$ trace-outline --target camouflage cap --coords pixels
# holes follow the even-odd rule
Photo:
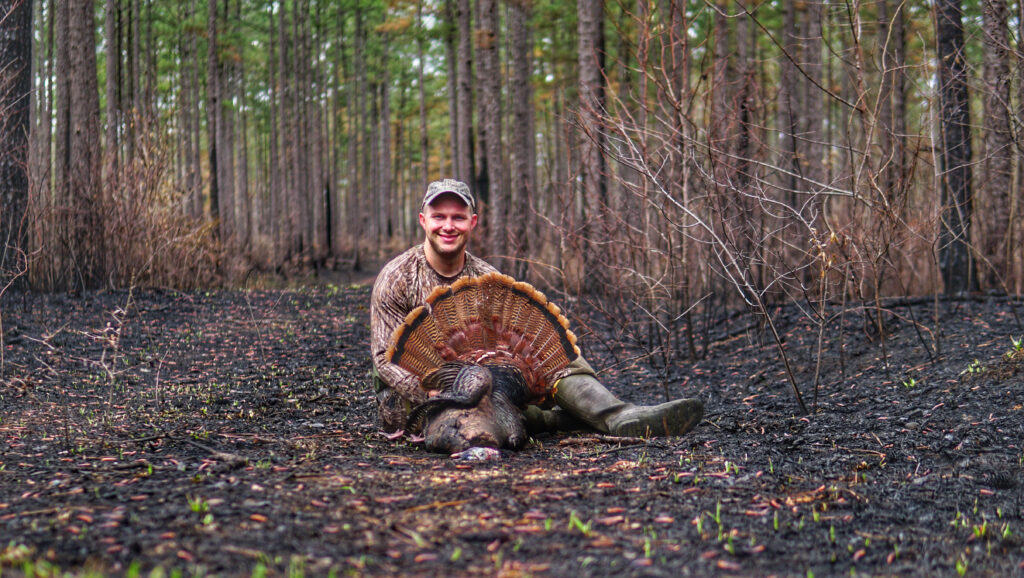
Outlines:
[[[423,206],[430,204],[439,196],[446,193],[452,193],[456,195],[467,205],[475,210],[475,200],[468,186],[463,182],[453,179],[443,179],[429,183],[423,201]]]

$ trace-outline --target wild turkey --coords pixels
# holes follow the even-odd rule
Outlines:
[[[580,355],[576,340],[560,310],[531,285],[497,272],[478,277],[461,279],[449,287],[439,287],[432,292],[424,304],[411,312],[393,334],[387,359],[419,377],[424,390],[440,392],[413,409],[407,421],[407,432],[423,431],[427,448],[436,451],[458,451],[474,446],[519,448],[527,437],[519,411],[527,405],[540,403],[553,394],[556,381],[566,373],[566,366]]]

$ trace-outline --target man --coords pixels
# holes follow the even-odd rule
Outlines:
[[[371,298],[371,347],[379,419],[385,432],[392,433],[403,429],[409,411],[428,397],[416,377],[398,366],[387,362],[385,356],[393,332],[404,320],[408,313],[423,303],[435,287],[449,285],[463,277],[474,277],[497,270],[467,251],[468,238],[478,222],[474,198],[466,184],[451,178],[430,183],[424,196],[418,220],[425,233],[425,243],[414,246],[386,264],[376,279]],[[590,365],[581,357],[570,365],[570,374],[557,382],[554,400],[564,412],[541,412],[532,408],[527,412],[528,428],[533,432],[556,428],[573,420],[564,418],[565,413],[604,433],[622,436],[655,436],[684,434],[699,422],[703,415],[703,403],[694,399],[677,400],[654,406],[637,406],[619,400],[600,383]]]

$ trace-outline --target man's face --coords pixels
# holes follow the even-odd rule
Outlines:
[[[470,232],[474,229],[477,223],[478,217],[469,206],[465,204],[453,194],[444,194],[434,200],[432,204],[424,206],[423,211],[419,215],[419,222],[426,234],[426,238],[434,252],[443,257],[455,257],[463,252],[468,242]]]

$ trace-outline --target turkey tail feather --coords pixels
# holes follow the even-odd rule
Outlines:
[[[568,328],[568,321],[558,308],[539,291],[530,285],[499,273],[491,273],[480,277],[460,279],[450,287],[434,289],[423,306],[414,310],[394,333],[388,359],[422,378],[444,363],[455,360],[482,364],[495,363],[510,364],[520,368],[526,376],[531,400],[538,400],[551,393],[554,383],[569,363],[579,356],[576,337]]]
[[[392,362],[405,368],[421,377],[431,370],[441,365],[445,361],[435,343],[441,343],[443,337],[437,327],[435,319],[428,308],[420,307],[411,312],[406,318],[404,323],[395,330],[390,346],[385,357]]]

